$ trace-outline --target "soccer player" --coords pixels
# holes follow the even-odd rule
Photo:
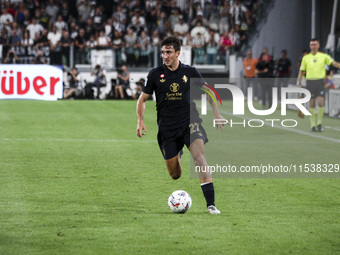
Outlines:
[[[307,84],[307,89],[310,91],[311,95],[309,112],[311,113],[310,119],[312,132],[322,132],[322,120],[324,112],[324,104],[325,90],[324,85],[326,73],[326,65],[332,65],[337,68],[340,68],[340,64],[332,59],[328,54],[322,53],[318,51],[320,46],[319,40],[314,38],[310,40],[310,46],[311,52],[303,57],[298,77],[297,85],[301,88],[301,81],[304,74],[306,74]],[[317,122],[315,123],[316,116],[315,111],[315,98],[317,101],[318,107],[317,118]]]
[[[156,95],[158,132],[158,143],[164,158],[166,166],[171,177],[176,180],[181,176],[182,171],[181,160],[182,148],[186,145],[190,152],[196,166],[204,167],[202,169],[208,169],[205,154],[205,150],[204,145],[207,141],[206,133],[201,124],[202,120],[200,118],[195,104],[190,96],[190,78],[200,78],[202,82],[201,86],[211,91],[208,87],[204,85],[204,81],[200,73],[193,67],[183,64],[179,61],[180,49],[180,40],[175,37],[167,37],[161,44],[161,53],[164,64],[151,70],[148,75],[145,85],[137,103],[137,136],[142,138],[147,130],[143,120],[145,109],[145,103],[155,90]],[[201,171],[199,174],[201,186],[207,205],[209,213],[214,214],[219,214],[220,212],[215,206],[215,194],[214,187],[210,173]],[[215,119],[223,119],[217,107],[211,99],[209,101],[212,107]],[[223,132],[223,124],[218,126]]]

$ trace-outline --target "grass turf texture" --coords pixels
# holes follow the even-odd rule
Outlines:
[[[145,118],[148,133],[142,140],[136,136],[135,101],[64,101],[52,102],[30,101],[0,101],[0,118],[1,122],[0,145],[1,164],[0,179],[0,254],[289,254],[340,254],[340,179],[274,179],[270,178],[254,179],[234,179],[218,178],[214,180],[216,191],[216,202],[222,215],[209,215],[205,207],[205,202],[197,179],[190,178],[190,159],[187,150],[182,158],[184,169],[182,177],[175,182],[169,177],[156,141],[157,130],[154,102],[148,102]],[[326,162],[333,162],[339,159],[338,143],[269,127],[255,129],[239,128],[225,130],[224,139],[228,139],[232,146],[225,156],[234,164],[252,164],[263,161],[280,163],[314,161],[321,158]],[[167,206],[168,196],[176,189],[185,189],[193,199],[193,207],[185,214],[173,214]],[[324,125],[339,127],[339,121],[325,117]],[[305,131],[309,131],[309,121],[305,118],[297,128]],[[320,135],[339,138],[338,132],[330,129]],[[289,117],[296,116],[296,112],[288,111]]]

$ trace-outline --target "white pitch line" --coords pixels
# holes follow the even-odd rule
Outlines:
[[[321,139],[338,143],[340,143],[340,140],[338,139],[331,138],[307,132],[292,128],[287,128],[279,126],[274,124],[273,127],[287,131],[293,132],[301,134],[312,137]],[[220,111],[220,113],[222,113],[232,117],[234,117],[242,119],[251,120],[252,118],[244,116],[234,116],[232,113],[224,111]],[[264,121],[264,124],[268,126],[272,127],[272,124]],[[198,105],[197,108],[200,108]],[[209,111],[212,111],[210,108]]]
[[[156,142],[156,140],[146,140],[142,139],[134,140],[109,139],[61,139],[55,138],[57,139],[49,138],[46,139],[42,138],[0,138],[0,141],[56,141],[77,142],[115,142],[113,143],[119,142],[123,142],[121,143],[128,142]],[[273,127],[287,131],[293,132],[305,135],[312,137],[330,141],[338,143],[340,143],[340,140],[319,135],[303,131],[297,129],[289,128],[282,127],[274,124]],[[220,111],[220,112],[229,116],[238,118],[242,119],[251,120],[252,118],[244,116],[243,117],[239,116],[235,116],[228,112],[224,111]],[[273,125],[264,121],[264,124],[271,127]],[[197,108],[201,108],[198,105]],[[208,110],[211,111],[211,109]]]
[[[5,138],[0,138],[0,141],[53,141],[72,142],[112,142],[116,143],[135,142],[144,142],[142,143],[149,142],[156,142],[156,140],[142,140],[144,139],[136,140],[130,140],[110,139],[61,139],[55,138],[57,139],[49,138]]]
[[[340,128],[339,128],[328,126],[323,127],[326,129],[329,129],[340,132]]]
[[[260,140],[254,141],[240,140],[237,140],[233,141],[228,141],[228,145],[229,143],[242,144],[270,144],[277,143],[277,141],[262,141],[264,140],[258,141]],[[298,144],[302,143],[300,141],[292,140],[283,140],[285,141],[280,141],[280,144]],[[220,141],[214,141],[214,145],[216,142],[216,144],[221,143],[225,143],[225,141],[218,140]],[[316,143],[312,141],[306,142],[303,143],[305,144],[314,144]]]

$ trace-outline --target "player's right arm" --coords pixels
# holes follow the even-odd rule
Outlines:
[[[305,72],[300,70],[298,75],[297,82],[297,86],[301,88],[302,86],[302,79],[305,75]]]
[[[142,92],[137,102],[137,107],[136,111],[137,117],[137,127],[136,132],[138,137],[144,137],[142,136],[146,134],[144,132],[143,134],[143,129],[146,133],[147,131],[146,127],[143,121],[145,109],[145,104],[148,99],[149,99],[150,95],[146,93]]]
[[[300,68],[297,80],[297,86],[301,88],[302,86],[301,82],[303,77],[305,76],[306,68],[306,59],[304,56],[303,59],[302,59]]]

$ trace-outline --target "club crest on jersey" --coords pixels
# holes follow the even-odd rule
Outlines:
[[[183,75],[182,79],[186,84],[188,80],[188,77],[185,75]]]
[[[160,79],[161,77],[160,82],[163,83],[167,80],[166,79],[162,79],[166,76],[163,74],[161,74],[160,77]]]
[[[175,92],[174,93],[178,91],[179,89],[179,84],[177,83],[172,83],[170,86],[170,88],[171,92]]]

